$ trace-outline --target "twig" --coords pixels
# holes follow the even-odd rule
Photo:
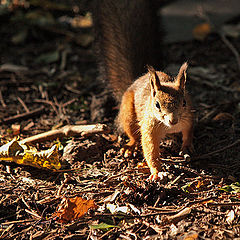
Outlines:
[[[184,173],[182,173],[177,177],[173,180],[173,181],[169,183],[169,186],[172,186],[180,180],[184,175]]]
[[[110,233],[114,231],[116,228],[113,228],[111,229],[105,233],[100,237],[98,238],[99,240],[104,238],[105,237]]]
[[[0,101],[3,107],[6,108],[7,106],[4,101],[1,89],[0,87]]]
[[[168,209],[153,207],[146,207],[151,210],[158,211],[158,213],[165,214],[176,214],[182,211],[185,207],[183,207],[175,209],[169,209],[168,207]]]
[[[101,217],[99,218],[106,217],[122,217],[130,219],[135,218],[143,218],[155,216],[161,215],[165,215],[172,214],[171,212],[167,212],[163,211],[165,212],[158,212],[146,214],[137,215],[133,215],[119,214],[120,213],[116,214],[107,213],[103,214],[95,214],[94,217]],[[187,210],[189,210],[189,207],[187,207],[182,210],[182,211],[177,214],[181,215],[183,213],[187,212]],[[88,218],[92,218],[93,216],[89,217],[85,217]],[[186,211],[183,210],[187,209]]]
[[[59,138],[67,137],[80,136],[99,134],[105,133],[109,131],[109,128],[104,124],[94,124],[92,125],[68,125],[63,127],[59,129],[51,130],[47,132],[46,132],[21,140],[20,143],[30,143],[48,141]]]
[[[4,231],[3,230],[0,236],[0,239],[6,239],[8,234],[14,229],[14,224],[9,225]]]
[[[10,221],[6,222],[2,222],[1,225],[5,225],[18,224],[30,222],[34,222],[36,220],[30,219],[21,219],[23,220]]]
[[[232,44],[226,37],[225,34],[220,34],[222,40],[226,45],[232,52],[234,55],[236,59],[239,71],[240,71],[240,56],[238,52],[234,46]]]
[[[77,100],[78,99],[74,98],[62,104],[62,106],[63,108],[71,104]]]
[[[65,179],[64,180],[60,187],[59,188],[56,195],[58,198],[61,194],[61,192],[63,188],[71,178],[70,178],[69,174],[64,174]]]
[[[35,212],[31,211],[27,209],[25,209],[25,213],[26,212],[30,214],[36,218],[39,219],[43,218],[40,216]]]
[[[216,154],[224,151],[237,145],[240,144],[240,139],[238,139],[238,140],[231,144],[227,146],[209,153],[201,155],[201,156],[194,157],[194,160],[205,159],[203,158],[208,158]]]
[[[25,110],[26,112],[30,112],[27,106],[26,105],[20,97],[17,97],[18,100],[21,104]]]
[[[22,196],[21,199],[22,201],[28,209],[25,209],[25,211],[39,219],[41,219],[41,215],[40,217],[37,212],[32,209],[31,208],[29,204],[25,201],[24,196]]]
[[[209,201],[215,199],[217,199],[217,197],[214,197],[213,196],[206,198],[202,199],[198,199],[193,201],[188,202],[188,205],[192,206],[192,205],[201,203]]]
[[[176,164],[177,163],[184,163],[189,162],[183,159],[185,158],[181,157],[180,158],[175,160],[173,159],[169,159],[159,158],[160,161],[164,163]]]
[[[7,124],[18,121],[25,119],[26,119],[36,116],[40,114],[45,111],[44,107],[39,107],[41,108],[38,108],[29,112],[15,115],[16,116],[10,116],[12,117],[5,118],[1,121],[0,122],[1,123]]]
[[[58,114],[59,116],[59,113],[55,105],[52,101],[40,99],[35,99],[34,102],[41,103],[49,104],[53,109],[57,116]]]
[[[184,208],[182,211],[181,211],[178,213],[172,216],[167,217],[167,220],[171,222],[177,222],[184,218],[191,213],[191,208],[189,207]]]
[[[83,92],[73,88],[66,84],[65,83],[65,88],[69,91],[79,95],[82,95],[83,93]]]
[[[208,205],[206,206],[240,206],[240,202],[234,202],[224,203],[220,203],[214,202],[216,203],[210,202],[206,204]]]
[[[131,173],[131,172],[139,170],[140,169],[129,169],[131,170],[127,170],[123,172],[116,175],[114,175],[105,180],[104,179],[104,183],[107,183],[112,180],[126,174],[127,173]]]

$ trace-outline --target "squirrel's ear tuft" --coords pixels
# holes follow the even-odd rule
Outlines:
[[[180,69],[176,79],[176,83],[178,87],[178,88],[183,89],[184,89],[186,80],[187,73],[188,63],[186,62],[183,64],[182,65]]]
[[[156,91],[159,91],[161,86],[159,78],[155,70],[152,66],[147,66],[150,77],[149,76],[150,81],[150,85],[153,92],[154,93],[156,93]]]

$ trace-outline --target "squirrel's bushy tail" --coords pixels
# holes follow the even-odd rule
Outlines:
[[[160,56],[160,38],[158,22],[154,0],[97,0],[93,11],[95,30],[96,28],[96,49],[99,63],[100,75],[105,82],[110,84],[110,89],[112,89],[115,96],[119,101],[124,92],[132,82],[146,71],[146,65],[151,65],[158,68],[161,67]]]

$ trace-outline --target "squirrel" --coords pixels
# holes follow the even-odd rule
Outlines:
[[[143,153],[151,173],[150,180],[156,180],[160,177],[161,165],[158,159],[160,156],[160,141],[164,139],[166,134],[182,132],[182,143],[181,152],[187,153],[192,151],[193,125],[193,116],[191,109],[190,97],[185,89],[186,75],[188,64],[184,63],[181,67],[177,76],[173,77],[163,72],[154,69],[162,66],[162,54],[159,47],[161,35],[158,30],[158,24],[156,12],[155,0],[98,0],[93,14],[96,32],[96,40],[98,52],[100,74],[109,84],[116,98],[120,103],[120,108],[117,120],[118,125],[126,134],[130,140],[123,148],[131,151],[141,141]],[[142,76],[145,66],[148,66],[148,72]]]

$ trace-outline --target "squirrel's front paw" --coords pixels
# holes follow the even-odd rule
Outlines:
[[[148,180],[152,181],[156,181],[165,182],[167,180],[168,172],[153,172],[155,173],[151,173],[151,174],[148,179]]]
[[[180,152],[179,153],[180,156],[183,156],[186,161],[190,161],[191,160],[191,156],[194,151],[194,149],[193,145],[189,145],[191,146],[184,146],[182,147]]]
[[[132,157],[133,156],[133,152],[134,152],[132,147],[124,146],[124,147],[120,149],[120,154],[125,158]]]
[[[120,154],[125,158],[133,157],[136,153],[135,151],[136,149],[134,148],[138,147],[134,144],[134,145],[125,144],[127,145],[124,145],[124,147],[120,149]]]

